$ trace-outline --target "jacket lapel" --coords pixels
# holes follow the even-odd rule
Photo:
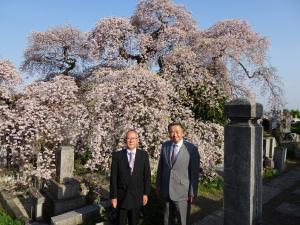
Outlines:
[[[123,163],[125,166],[125,168],[128,172],[130,175],[130,170],[127,154],[127,150],[125,149],[121,150],[123,151],[122,154],[122,161],[125,163]]]
[[[142,156],[139,150],[140,149],[136,149],[135,154],[134,164],[132,174],[130,173],[130,169],[128,160],[127,158],[128,166],[129,174],[133,175],[132,176],[137,172],[134,171],[138,170],[138,169],[140,165],[140,161],[141,163],[142,157],[141,159]]]
[[[171,157],[171,150],[172,142],[169,142],[171,143],[167,145],[165,151],[165,156],[167,161],[170,168],[172,168]]]
[[[134,164],[134,166],[132,174],[133,175],[137,172],[135,172],[139,167],[141,159],[141,154],[139,150],[140,149],[136,149],[135,159]],[[129,166],[129,163],[128,164]]]

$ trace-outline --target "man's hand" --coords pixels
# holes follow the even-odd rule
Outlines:
[[[143,206],[145,206],[147,204],[148,200],[148,196],[147,195],[143,195]]]
[[[188,203],[190,204],[195,200],[194,196],[188,196]]]
[[[116,208],[117,206],[117,199],[115,198],[116,199],[111,199],[111,203],[113,208]]]

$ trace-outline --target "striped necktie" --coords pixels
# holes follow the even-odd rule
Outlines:
[[[171,158],[172,165],[175,163],[176,159],[176,158],[178,151],[179,146],[175,144],[173,144],[173,148]]]
[[[133,172],[134,164],[134,154],[135,153],[131,152],[129,154],[130,158],[129,156],[129,166],[131,170],[131,174]]]

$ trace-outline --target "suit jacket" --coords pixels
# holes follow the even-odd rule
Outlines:
[[[110,180],[110,199],[117,198],[117,207],[128,209],[141,207],[142,203],[142,195],[149,195],[150,189],[150,184],[151,176],[150,169],[149,160],[147,152],[139,149],[138,148],[136,152],[133,173],[131,174],[127,156],[127,150],[123,148],[123,150],[115,152],[112,155],[111,173]]]
[[[173,166],[170,160],[171,148],[173,143],[172,141],[168,141],[162,144],[161,152],[159,161],[158,166],[157,174],[156,185],[160,190],[160,196],[167,199],[169,198],[173,201],[182,201],[187,200],[189,196],[196,197],[197,195],[198,184],[199,174],[199,170],[200,158],[198,150],[196,146],[184,140],[179,152],[176,160]]]

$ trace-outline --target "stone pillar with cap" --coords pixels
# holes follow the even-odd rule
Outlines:
[[[56,153],[56,180],[60,183],[66,183],[72,179],[73,178],[74,166],[74,150],[73,146],[62,146]]]
[[[245,99],[236,99],[225,104],[225,115],[229,118],[230,122],[225,127],[224,160],[224,225],[256,225],[261,224],[262,220],[262,143],[263,131],[262,126],[256,121],[261,118],[263,113],[263,108],[261,104]]]
[[[54,216],[76,209],[81,207],[85,205],[85,198],[80,193],[80,183],[77,179],[73,177],[74,167],[74,146],[61,146],[61,148],[57,150],[56,155],[56,179],[50,179],[47,191],[45,192],[46,196],[46,211],[46,215],[50,216]]]

